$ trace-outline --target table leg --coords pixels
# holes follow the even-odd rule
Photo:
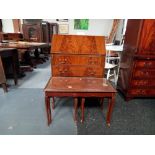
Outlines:
[[[112,94],[112,97],[110,98],[109,99],[108,107],[107,118],[106,122],[108,127],[110,127],[110,122],[113,109],[115,101],[115,94]]]
[[[55,107],[55,101],[53,96],[52,98],[52,109],[56,108]]]
[[[100,101],[102,111],[103,110],[103,106],[104,98],[101,98]]]
[[[2,83],[2,85],[4,92],[8,92],[7,85],[6,83]]]
[[[14,79],[15,85],[19,84],[18,83],[17,71],[16,64],[16,57],[15,56],[17,55],[13,55],[12,62],[12,66]]]
[[[50,104],[50,98],[47,96],[45,96],[45,103],[47,116],[47,119],[48,127],[52,121],[52,118]]]
[[[81,114],[82,112],[81,117],[81,121],[83,124],[84,120],[84,108],[85,98],[82,98],[81,105]]]
[[[78,102],[78,98],[74,98],[74,121],[77,122],[77,112]]]

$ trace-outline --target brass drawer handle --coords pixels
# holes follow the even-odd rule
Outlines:
[[[136,81],[135,84],[136,86],[143,85],[145,86],[148,85],[148,81]]]
[[[146,91],[144,90],[137,90],[137,94],[141,94],[144,95],[146,94]]]
[[[149,76],[149,72],[144,73],[148,76]]]
[[[147,67],[151,66],[152,64],[152,62],[144,62],[144,66]]]
[[[97,60],[91,57],[89,57],[88,62],[90,64],[97,64]]]
[[[92,75],[96,74],[93,72],[88,73],[91,75]]]
[[[96,72],[92,69],[90,67],[88,70],[88,74],[91,75],[95,75]]]
[[[57,60],[60,62],[63,60],[60,58]]]
[[[59,70],[58,68],[59,72],[63,74],[69,71],[68,68],[59,68]]]
[[[67,72],[69,70],[66,68],[65,67],[64,72]]]
[[[141,94],[146,94],[145,90],[141,90],[141,92],[140,90]]]

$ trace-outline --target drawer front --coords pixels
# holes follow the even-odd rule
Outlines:
[[[149,80],[132,80],[131,85],[131,86],[135,88],[136,87],[143,87],[141,88],[146,87],[155,87],[155,80],[151,79],[147,79]]]
[[[104,73],[103,71],[103,67],[99,67],[91,66],[93,67],[88,66],[84,66],[74,65],[75,66],[69,65],[53,65],[52,70],[52,75],[55,76],[62,76],[67,77],[65,76],[74,77],[99,77],[103,78]]]
[[[155,70],[140,70],[136,69],[133,73],[133,77],[136,78],[149,78],[150,79],[155,78]]]
[[[135,62],[135,67],[138,68],[155,68],[155,60],[139,60]]]
[[[129,92],[130,95],[142,97],[148,96],[155,97],[155,89],[132,89],[133,90],[129,90],[128,94]]]
[[[53,65],[65,64],[78,65],[98,65],[103,67],[104,62],[105,64],[105,60],[104,56],[98,56],[82,55],[54,55],[53,53],[52,57],[52,61]]]

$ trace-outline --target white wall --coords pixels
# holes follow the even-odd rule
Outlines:
[[[52,22],[56,22],[60,24],[62,23],[65,24],[63,23],[68,23],[69,25],[69,34],[78,34],[95,35],[104,36],[108,36],[110,32],[112,27],[113,19],[90,19],[89,21],[89,25],[88,30],[75,30],[74,27],[74,19],[69,19],[69,22],[57,22],[56,19],[44,19],[44,21]],[[4,19],[2,20],[3,28],[3,32],[14,32],[13,22],[12,19]]]
[[[88,30],[75,30],[74,27],[74,19],[69,19],[69,22],[58,22],[54,19],[44,19],[44,21],[52,22],[56,22],[60,24],[62,23],[65,24],[63,23],[68,23],[69,25],[69,34],[79,34],[94,35],[104,36],[108,36],[110,32],[112,27],[113,19],[90,19],[89,22],[89,26]]]
[[[3,32],[12,33],[14,32],[13,22],[12,19],[2,19],[3,31]]]

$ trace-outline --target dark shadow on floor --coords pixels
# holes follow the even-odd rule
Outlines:
[[[80,122],[80,118],[81,112],[79,108],[78,113],[78,121],[77,125],[78,129],[78,134],[83,135],[150,135],[155,134],[155,99],[134,99],[128,102],[124,101],[124,98],[118,94],[117,95],[115,105],[111,121],[111,126],[109,129],[106,125],[106,115],[108,104],[107,100],[105,98],[104,105],[104,109],[103,111],[101,110],[99,102],[96,100],[91,99],[86,103],[85,110],[85,120],[83,124]]]

